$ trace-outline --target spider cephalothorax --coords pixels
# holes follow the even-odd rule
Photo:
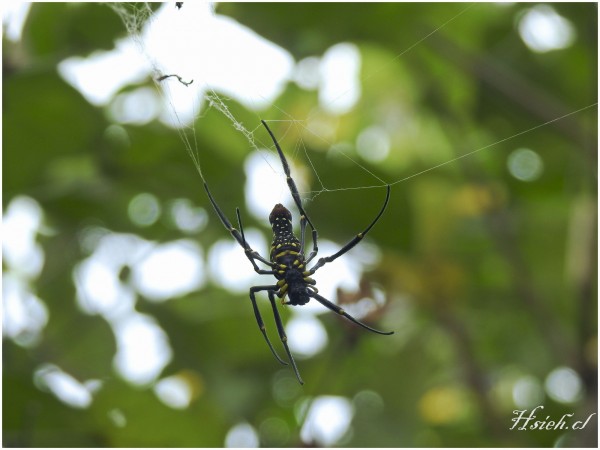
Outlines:
[[[308,270],[307,266],[318,253],[318,233],[305,211],[286,159],[277,141],[265,121],[262,122],[275,145],[283,167],[292,197],[300,213],[300,240],[293,234],[292,213],[281,204],[276,204],[269,217],[273,232],[273,240],[270,253],[270,260],[266,259],[252,249],[245,239],[239,209],[236,209],[240,230],[235,229],[215,201],[205,181],[204,186],[210,201],[224,226],[244,249],[247,257],[257,273],[276,276],[277,284],[251,287],[249,293],[256,319],[260,329],[270,349],[279,362],[286,364],[275,351],[267,335],[264,323],[256,303],[255,294],[260,291],[267,291],[272,308],[279,335],[299,382],[304,384],[287,344],[287,339],[277,307],[275,295],[284,301],[287,296],[288,300],[285,304],[296,306],[307,304],[312,297],[329,309],[345,317],[356,324],[368,330],[380,334],[389,335],[394,333],[376,330],[359,321],[347,313],[341,308],[320,295],[311,276],[322,266],[333,261],[347,252],[357,245],[377,222],[387,207],[390,195],[390,186],[387,184],[386,197],[381,209],[373,221],[338,251],[332,255],[319,259],[313,267]],[[311,227],[312,241],[312,250],[306,259],[305,255],[305,232],[307,224]],[[255,261],[265,264],[270,270],[260,269]]]

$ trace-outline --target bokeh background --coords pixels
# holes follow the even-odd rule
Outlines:
[[[7,4],[3,16],[3,443],[7,447],[138,447],[347,446],[351,447],[458,446],[597,446],[597,414],[580,430],[511,430],[515,410],[537,410],[538,419],[584,421],[597,410],[597,11],[596,3],[510,4],[394,3],[218,4],[213,8],[191,4]],[[385,183],[393,183],[390,206],[363,244],[316,275],[320,292],[372,326],[397,332],[392,337],[369,334],[316,305],[280,308],[305,386],[299,386],[291,370],[276,363],[258,330],[247,293],[248,286],[271,283],[258,276],[213,213],[189,153],[194,152],[217,200],[232,220],[239,205],[249,242],[265,255],[271,235],[266,217],[275,202],[289,202],[284,178],[260,119],[267,119],[284,148],[321,239],[321,255],[331,254],[371,221],[383,200]],[[272,341],[281,349],[265,296],[258,298]],[[187,87],[173,77],[157,83],[156,78],[169,73],[194,82]]]

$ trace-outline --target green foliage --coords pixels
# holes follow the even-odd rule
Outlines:
[[[340,443],[349,447],[458,446],[552,446],[559,437],[563,445],[596,446],[596,418],[582,431],[511,431],[514,382],[528,375],[541,382],[558,366],[572,367],[583,381],[581,398],[569,405],[542,396],[543,417],[574,413],[577,420],[597,411],[597,200],[596,195],[597,107],[568,115],[597,101],[597,13],[595,4],[552,4],[575,27],[576,39],[570,48],[536,55],[520,39],[515,22],[532,4],[372,3],[222,3],[215,12],[233,18],[291,53],[296,60],[321,54],[339,42],[356,43],[362,58],[360,102],[349,112],[336,118],[336,142],[354,143],[365,127],[384,125],[391,142],[391,154],[380,164],[362,159],[352,143],[345,152],[361,165],[328,150],[328,145],[275,122],[271,126],[289,155],[302,138],[311,162],[299,150],[293,159],[314,190],[373,185],[372,172],[393,185],[390,206],[369,237],[383,255],[378,266],[364,276],[366,285],[382,288],[388,304],[372,318],[397,334],[390,338],[368,335],[331,315],[320,316],[330,339],[325,351],[298,362],[307,386],[296,387],[290,370],[277,366],[259,334],[247,295],[230,293],[210,283],[197,292],[161,303],[138,297],[136,310],[154,318],[165,332],[174,356],[161,376],[179,375],[195,387],[190,407],[180,410],[163,405],[150,387],[127,384],[114,369],[115,337],[104,318],[84,313],[77,305],[73,270],[89,255],[81,240],[91,226],[138,235],[157,244],[187,237],[164,219],[143,229],[130,222],[127,209],[133,196],[148,191],[164,206],[173,199],[186,198],[209,211],[208,227],[193,236],[208,254],[214,241],[229,237],[215,216],[178,132],[156,121],[142,126],[113,124],[106,110],[91,105],[57,74],[57,64],[66,57],[110,49],[126,32],[118,16],[104,4],[33,4],[20,44],[4,42],[3,113],[3,207],[22,194],[37,200],[44,212],[44,232],[37,239],[45,254],[45,267],[31,289],[47,306],[50,317],[39,342],[26,347],[7,337],[3,341],[3,446],[42,447],[220,447],[233,425],[246,421],[258,430],[264,446],[301,446],[301,402],[323,395],[346,396],[355,407],[351,430]],[[194,124],[202,167],[224,211],[231,215],[239,205],[248,226],[266,229],[267,221],[254,223],[244,208],[244,160],[251,150],[248,142],[217,109],[206,109]],[[381,188],[322,192],[307,207],[322,237],[343,244],[373,217],[384,194]],[[318,98],[290,83],[270,109],[256,113],[228,99],[227,105],[237,119],[267,142],[258,119],[283,119],[281,110],[300,120],[309,116]],[[95,378],[103,382],[88,408],[76,410],[34,381],[34,372],[45,363],[54,364],[81,382]],[[513,177],[507,167],[509,156],[518,148],[531,148],[544,161],[541,177],[528,183]],[[351,302],[364,297],[362,292],[339,294]],[[266,307],[267,329],[276,331]]]

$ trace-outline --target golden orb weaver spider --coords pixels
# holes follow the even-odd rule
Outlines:
[[[274,275],[277,280],[276,284],[250,287],[249,293],[257,323],[272,353],[281,364],[289,364],[281,359],[273,347],[266,333],[266,329],[257,305],[255,294],[261,291],[267,291],[272,308],[279,336],[299,383],[304,384],[287,343],[287,337],[277,307],[275,296],[283,300],[287,296],[289,300],[283,304],[296,306],[306,304],[312,298],[331,310],[360,326],[372,332],[388,336],[395,332],[383,332],[370,327],[351,316],[340,307],[318,294],[315,280],[309,277],[325,264],[333,261],[346,253],[358,244],[377,222],[385,211],[390,197],[390,185],[387,185],[385,201],[375,219],[337,252],[329,256],[320,258],[312,268],[308,269],[307,265],[318,255],[318,233],[304,209],[295,183],[291,176],[289,165],[274,135],[265,121],[261,120],[276,148],[286,176],[289,189],[300,214],[300,241],[293,233],[291,212],[281,204],[276,204],[269,217],[273,235],[269,261],[252,249],[245,239],[239,208],[235,210],[240,230],[235,229],[214,199],[205,180],[204,186],[210,201],[222,223],[244,250],[255,271],[259,274]],[[305,234],[307,223],[311,228],[313,247],[307,259],[304,255],[305,243]],[[265,264],[270,270],[260,269],[255,261]]]

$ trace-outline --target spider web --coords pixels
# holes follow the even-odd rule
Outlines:
[[[216,109],[231,122],[233,129],[243,135],[253,149],[264,153],[266,145],[256,145],[254,132],[258,126],[249,131],[235,116],[228,107],[229,100],[224,95],[218,94],[206,77],[197,67],[187,71],[180,66],[188,66],[185,61],[189,56],[186,51],[179,61],[166,61],[160,56],[153,54],[148,45],[148,40],[157,40],[166,41],[165,47],[177,48],[190,42],[184,33],[169,33],[173,28],[165,29],[163,24],[158,26],[160,10],[153,11],[147,3],[114,3],[109,6],[121,17],[130,37],[134,41],[152,69],[152,73],[158,93],[167,105],[167,116],[164,120],[176,129],[180,136],[186,149],[203,181],[205,181],[200,162],[195,123],[208,109]],[[171,20],[178,12],[172,4],[163,4],[161,13],[167,13]],[[209,4],[204,3],[200,5],[185,5],[188,11],[192,7],[209,8],[208,14],[214,18],[214,13]],[[187,81],[177,73],[193,73],[194,76]],[[199,22],[206,22],[210,19],[205,15]],[[205,41],[206,46],[211,45]]]
[[[201,153],[198,147],[195,123],[209,108],[218,111],[231,123],[233,129],[244,137],[252,150],[259,152],[272,171],[281,174],[281,170],[270,163],[269,150],[273,150],[272,142],[262,140],[260,114],[256,112],[256,122],[250,129],[230,109],[230,100],[215,87],[203,70],[189,69],[190,50],[184,53],[184,58],[176,62],[168,61],[153,53],[148,44],[149,37],[166,42],[166,46],[173,49],[190,46],[190,38],[186,36],[185,31],[174,28],[166,29],[158,24],[160,15],[166,12],[176,20],[194,12],[191,4],[187,3],[180,9],[169,3],[156,10],[146,3],[118,3],[109,5],[121,17],[131,38],[135,41],[153,69],[157,90],[168,105],[169,121],[179,133],[183,144],[202,180],[206,181],[202,170]],[[350,91],[346,90],[333,99],[309,112],[301,121],[277,105],[277,96],[264,97],[259,94],[248,106],[255,112],[269,106],[279,111],[281,118],[276,122],[286,122],[290,125],[282,136],[277,136],[280,143],[284,141],[289,131],[295,129],[297,135],[311,136],[323,142],[372,178],[373,182],[368,185],[336,187],[330,187],[322,177],[310,156],[303,138],[299,137],[293,146],[294,156],[302,155],[318,183],[319,188],[311,191],[301,189],[301,194],[308,201],[325,192],[381,188],[387,184],[396,185],[497,146],[597,106],[595,102],[461,154],[444,160],[425,169],[390,180],[384,179],[384,175],[375,172],[360,161],[353,153],[338,147],[322,133],[310,126],[310,122],[327,107],[350,95]],[[459,12],[451,16],[438,26],[425,33],[385,62],[373,68],[367,68],[359,78],[359,84],[382,72],[389,70],[397,60],[418,47],[446,27],[460,26],[460,18],[471,10],[475,4],[466,4]],[[184,109],[181,102],[181,97],[187,97],[188,104]],[[199,19],[199,27],[208,20],[209,16]],[[213,19],[218,16],[211,9],[209,17]],[[219,71],[218,67],[212,67],[205,72]],[[215,64],[206,65],[218,65],[223,62],[217,60]],[[292,150],[288,144],[287,151]]]

